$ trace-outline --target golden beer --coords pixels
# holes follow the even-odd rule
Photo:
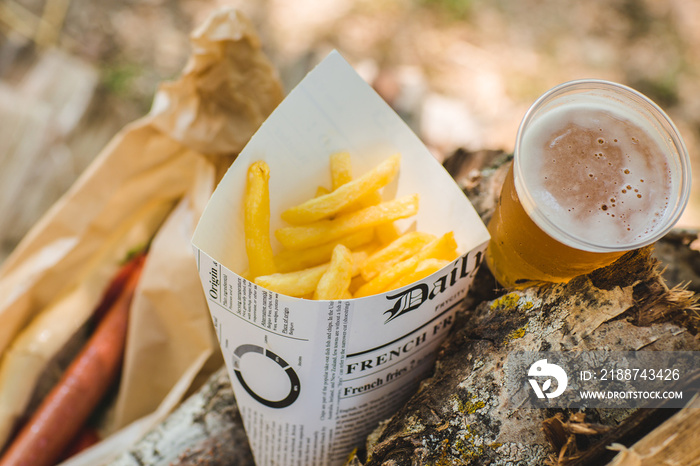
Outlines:
[[[497,207],[488,226],[491,236],[485,259],[496,279],[505,287],[521,287],[537,282],[563,282],[611,263],[627,251],[650,244],[665,234],[676,223],[687,203],[690,190],[690,170],[687,150],[675,126],[660,108],[643,95],[622,85],[597,80],[567,82],[551,90],[536,101],[523,119],[516,140],[513,163],[504,184]]]

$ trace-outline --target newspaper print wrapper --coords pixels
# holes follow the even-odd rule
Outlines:
[[[411,130],[336,51],[331,53],[293,90],[253,136],[224,177],[209,202],[193,236],[200,277],[256,462],[260,465],[311,465],[342,464],[352,449],[363,444],[366,435],[410,397],[432,368],[435,354],[468,290],[489,238],[488,232],[464,194]],[[414,228],[438,236],[453,230],[462,256],[426,279],[388,293],[356,299],[332,301],[299,299],[264,290],[241,276],[247,268],[243,229],[243,198],[248,165],[257,160],[265,160],[270,168],[271,231],[283,226],[280,211],[312,197],[318,185],[330,186],[329,154],[347,150],[352,158],[354,175],[363,174],[396,151],[402,155],[398,179],[384,189],[397,197],[418,192],[421,204],[417,216],[397,222],[401,231]]]

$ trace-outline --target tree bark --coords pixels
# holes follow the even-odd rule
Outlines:
[[[580,452],[543,430],[546,421],[558,413],[565,420],[575,415],[571,410],[520,409],[511,404],[506,391],[506,374],[502,370],[509,353],[524,351],[577,351],[700,350],[700,346],[693,333],[697,331],[690,308],[693,303],[692,293],[668,289],[659,275],[650,248],[628,253],[616,263],[587,276],[578,277],[567,284],[512,292],[478,305],[466,319],[465,324],[452,335],[440,351],[434,376],[423,383],[418,393],[397,413],[374,433],[369,443],[366,465],[451,464],[559,464],[578,456]],[[585,422],[610,427],[624,423],[635,411],[619,409],[584,409]],[[605,455],[598,455],[586,464],[604,464]],[[595,435],[589,435],[588,443],[596,443]],[[570,433],[564,432],[566,441]]]
[[[202,466],[219,466],[232,465],[243,466],[254,465],[251,453],[226,370],[223,366],[208,379],[201,389],[189,398],[155,429],[148,434],[132,448],[112,462],[110,466],[143,466],[147,465],[172,466],[196,464]]]

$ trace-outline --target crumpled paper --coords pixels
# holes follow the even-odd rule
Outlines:
[[[0,352],[5,356],[15,337],[38,315],[55,301],[80,288],[75,305],[93,308],[127,252],[140,245],[130,244],[129,233],[150,215],[168,209],[164,220],[153,232],[141,232],[152,237],[148,259],[132,305],[126,353],[118,394],[102,429],[109,437],[67,463],[99,465],[126,448],[166,416],[192,387],[193,381],[217,366],[219,351],[199,279],[190,240],[195,227],[218,179],[262,122],[284,97],[276,71],[262,52],[257,34],[248,20],[237,10],[227,9],[216,12],[191,34],[192,56],[179,80],[160,85],[150,113],[119,132],[63,197],[35,225],[0,269]]]

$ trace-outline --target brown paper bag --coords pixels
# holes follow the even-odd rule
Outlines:
[[[111,436],[68,463],[98,465],[131,444],[166,415],[180,401],[210,358],[218,356],[218,348],[199,280],[190,240],[195,227],[220,175],[266,117],[282,99],[282,89],[275,70],[263,54],[256,33],[248,20],[235,10],[219,10],[191,35],[193,53],[179,81],[160,85],[150,114],[119,132],[72,187],[32,229],[0,268],[0,422],[18,408],[11,396],[31,389],[29,372],[36,373],[50,356],[45,349],[21,347],[18,336],[42,320],[61,322],[75,326],[62,331],[75,331],[93,308],[128,251],[151,240],[149,254],[131,310],[126,353],[117,397],[103,426],[103,434]],[[21,374],[9,369],[18,365],[26,368]],[[1,383],[13,388],[4,392]],[[46,317],[50,310],[56,317]]]

